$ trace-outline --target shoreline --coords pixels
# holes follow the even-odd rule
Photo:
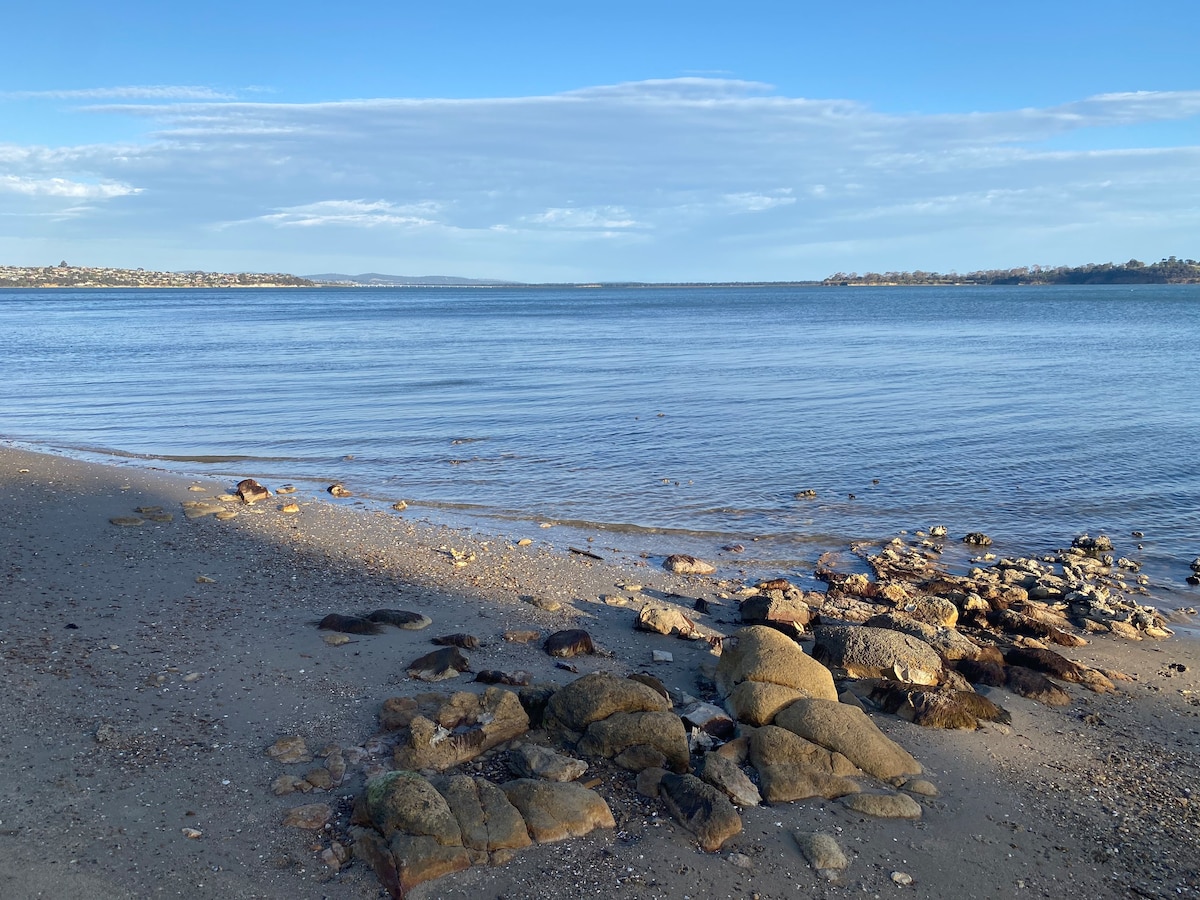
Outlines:
[[[0,529],[6,567],[1,595],[0,670],[12,713],[0,721],[0,755],[8,776],[0,784],[0,875],[15,897],[379,898],[376,878],[360,861],[334,872],[319,858],[330,837],[280,825],[287,809],[316,798],[275,797],[269,785],[284,769],[262,754],[281,735],[302,734],[311,746],[360,744],[373,734],[381,701],[431,690],[403,675],[406,662],[427,651],[432,635],[467,630],[483,639],[478,668],[527,669],[540,681],[572,680],[536,647],[500,641],[505,629],[586,627],[607,655],[579,658],[579,672],[652,670],[671,689],[695,693],[697,671],[712,658],[707,645],[633,631],[634,606],[622,586],[636,580],[647,594],[711,600],[713,629],[733,632],[729,583],[670,574],[648,561],[618,566],[550,548],[530,532],[531,544],[301,496],[298,514],[281,513],[277,500],[234,509],[235,519],[184,518],[180,503],[226,493],[232,485],[129,466],[111,466],[0,445],[0,486],[6,511]],[[880,713],[872,720],[920,760],[941,793],[919,822],[867,821],[831,802],[809,801],[745,810],[745,830],[729,849],[749,859],[749,867],[706,853],[661,810],[653,818],[625,805],[616,830],[526,851],[504,866],[476,868],[419,886],[412,897],[757,896],[762,900],[795,896],[845,897],[899,890],[890,873],[910,873],[916,896],[1191,896],[1200,890],[1200,817],[1193,793],[1200,731],[1200,644],[1189,630],[1161,643],[1097,637],[1070,657],[1137,677],[1113,694],[1093,695],[1071,685],[1071,706],[1055,710],[997,689],[992,696],[1013,713],[1012,728],[965,732],[928,730]],[[330,647],[311,623],[324,615],[389,606],[418,610],[435,621],[428,632],[395,631]],[[809,869],[791,837],[793,830],[835,830],[855,858],[843,878],[829,883]],[[331,796],[340,833],[363,775],[357,773]],[[110,523],[140,507],[160,507],[174,518],[125,528]],[[673,662],[651,666],[651,649],[671,651]],[[615,782],[597,788],[620,799],[627,790]],[[437,691],[474,689],[462,678]],[[457,567],[451,549],[476,559]]]

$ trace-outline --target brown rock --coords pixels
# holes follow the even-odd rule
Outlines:
[[[268,489],[253,479],[248,478],[242,480],[237,484],[235,489],[237,494],[245,504],[250,505],[261,500],[269,498],[272,495]]]
[[[529,718],[516,694],[499,688],[488,688],[483,695],[461,692],[452,695],[431,717],[416,715],[411,719],[394,752],[395,765],[402,769],[430,769],[441,771],[477,756],[485,751],[525,733],[529,726]]]
[[[619,712],[665,711],[670,708],[669,702],[652,688],[635,680],[596,672],[579,678],[557,691],[546,704],[543,726],[552,733],[563,735],[569,740],[577,741],[590,724]]]
[[[579,752],[584,754],[612,758],[632,747],[642,745],[656,749],[662,753],[670,767],[676,771],[687,771],[690,756],[686,732],[682,720],[671,712],[659,711],[619,712],[590,724],[578,745]]]
[[[508,753],[508,767],[520,778],[542,778],[546,780],[562,782],[573,781],[582,776],[588,767],[584,761],[567,757],[541,746],[525,743],[510,749]]]
[[[504,632],[502,636],[506,642],[521,643],[530,643],[541,638],[541,632],[536,630],[510,630]]]
[[[276,742],[265,750],[265,754],[281,764],[288,764],[310,762],[313,758],[302,736],[294,735],[279,738]]]
[[[393,771],[368,781],[365,792],[366,808],[371,822],[380,833],[388,838],[394,832],[430,837],[443,846],[462,846],[461,830],[446,800],[427,779],[412,771]]]
[[[920,684],[937,684],[942,668],[941,659],[933,648],[920,639],[893,630],[860,626],[822,626],[816,630],[816,643],[813,650],[813,657],[831,667],[844,669],[853,678],[890,678]]]
[[[320,620],[317,624],[318,629],[334,631],[349,634],[371,635],[382,633],[383,627],[378,623],[362,617],[337,614],[329,614]]]
[[[317,830],[322,829],[332,816],[332,809],[328,804],[316,803],[293,808],[287,811],[282,824],[287,827],[293,827],[308,830]]]
[[[704,754],[701,776],[702,780],[720,790],[738,807],[751,807],[759,805],[762,800],[759,790],[735,762],[727,757],[714,752]]]
[[[922,767],[908,752],[881,733],[867,715],[860,710],[833,700],[804,699],[797,701],[775,717],[776,724],[816,744],[841,753],[855,765],[878,778],[886,780],[897,776],[922,774]]]
[[[389,625],[406,630],[421,630],[429,626],[432,620],[426,615],[413,611],[394,609],[380,609],[372,612],[363,617],[372,622],[379,624]]]
[[[514,850],[526,847],[532,843],[522,816],[500,788],[486,779],[459,775],[451,777],[438,777],[430,781],[445,799],[459,826],[463,844],[468,849],[493,853],[499,850]]]
[[[742,822],[736,810],[724,793],[691,775],[666,774],[662,779],[659,786],[660,796],[674,818],[698,838],[701,848],[707,852],[718,852],[725,842],[742,831]]]
[[[581,629],[571,629],[553,633],[546,640],[543,647],[546,653],[553,657],[566,658],[582,655],[595,653],[595,648],[591,636],[585,631]]]
[[[672,635],[686,639],[698,639],[703,636],[696,626],[695,622],[678,609],[669,606],[647,605],[639,612],[635,626],[638,630],[667,635]]]
[[[922,816],[921,804],[907,794],[874,794],[860,793],[843,797],[841,801],[845,806],[855,812],[883,818],[893,818],[916,819]]]
[[[438,637],[432,639],[432,643],[444,646],[451,646],[469,650],[474,650],[479,648],[480,644],[478,637],[463,633],[455,633]]]
[[[836,700],[837,694],[830,671],[804,652],[795,641],[776,630],[765,626],[750,626],[735,632],[736,646],[723,650],[716,669],[715,682],[721,697],[728,697],[736,685],[748,681],[768,682],[793,688],[808,696]]]
[[[470,669],[469,659],[456,647],[448,647],[423,655],[409,664],[407,672],[411,677],[424,681],[434,682],[453,678]]]
[[[585,835],[596,828],[615,828],[616,823],[607,804],[599,795],[575,782],[561,783],[530,779],[519,779],[500,786],[510,802],[519,810],[533,839],[541,844]]]
[[[768,682],[746,681],[735,686],[725,701],[725,707],[736,720],[754,726],[770,725],[777,714],[796,700],[807,695],[798,689]]]
[[[662,565],[664,569],[675,574],[684,575],[707,575],[716,572],[715,566],[691,556],[682,554],[667,556]]]

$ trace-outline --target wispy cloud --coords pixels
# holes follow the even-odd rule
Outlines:
[[[347,200],[328,200],[280,209],[276,211],[253,219],[231,224],[244,224],[259,222],[281,227],[301,227],[308,228],[326,226],[369,228],[384,226],[425,226],[438,224],[431,216],[437,213],[437,204],[428,203],[399,206],[383,201]]]
[[[0,191],[34,197],[68,198],[72,200],[104,200],[138,193],[140,189],[121,183],[113,182],[86,183],[55,177],[38,179],[9,175],[0,175]]]
[[[82,100],[86,101],[112,99],[165,101],[173,100],[190,101],[215,101],[236,99],[236,94],[204,86],[133,85],[127,86],[31,91],[0,91],[0,100],[54,99],[59,100]]]

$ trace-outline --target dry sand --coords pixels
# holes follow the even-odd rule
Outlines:
[[[653,565],[616,567],[548,546],[546,532],[487,538],[301,495],[299,514],[280,513],[281,497],[245,508],[232,520],[184,519],[179,503],[227,492],[231,486],[5,448],[0,448],[0,667],[5,699],[0,727],[0,898],[370,898],[384,896],[372,873],[357,861],[335,873],[318,856],[344,828],[360,773],[329,795],[274,797],[268,785],[286,769],[262,752],[280,736],[300,733],[312,747],[359,744],[371,735],[382,699],[430,689],[403,674],[435,635],[466,630],[485,642],[471,657],[476,668],[523,669],[557,684],[573,679],[537,648],[499,640],[505,629],[585,627],[608,654],[576,660],[579,672],[651,670],[671,687],[697,694],[696,673],[710,656],[707,644],[633,632],[634,607],[604,604],[625,582],[720,603],[723,586],[708,579],[672,577]],[[707,854],[655,803],[637,798],[626,775],[603,769],[600,791],[612,804],[619,827],[573,841],[529,849],[505,866],[469,870],[417,888],[414,897],[667,898],[901,897],[1193,896],[1200,888],[1200,642],[1185,633],[1162,643],[1097,639],[1069,656],[1135,676],[1114,695],[1096,695],[1071,685],[1072,706],[1055,710],[998,690],[991,695],[1013,713],[1013,728],[944,732],[876,714],[878,725],[917,757],[941,792],[917,822],[869,820],[829,801],[804,802],[745,810],[744,831],[719,854]],[[419,610],[435,620],[427,631],[395,631],[330,647],[312,623],[329,612],[351,613],[385,607]],[[819,830],[835,834],[853,861],[839,880],[827,883],[806,865],[791,834]],[[320,799],[336,805],[334,827],[316,835],[280,824],[288,808]],[[174,519],[121,528],[109,520],[161,505]],[[726,634],[735,629],[734,602],[725,600],[704,623]],[[456,568],[449,549],[475,553],[475,561]],[[650,667],[653,649],[669,650],[675,661]],[[528,597],[560,601],[556,613],[537,608]],[[912,876],[911,886],[894,883],[896,872]],[[434,689],[468,688],[462,678]]]

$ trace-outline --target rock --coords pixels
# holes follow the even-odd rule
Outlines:
[[[328,493],[332,496],[338,498],[344,498],[353,496],[353,494],[340,483],[335,483],[327,488]]]
[[[716,738],[725,739],[733,736],[734,728],[734,722],[724,710],[712,704],[698,701],[693,703],[681,710],[680,715],[685,725],[698,729]]]
[[[1072,547],[1088,553],[1100,553],[1111,552],[1114,548],[1111,540],[1108,536],[1101,534],[1093,538],[1085,533],[1075,537],[1072,541]]]
[[[742,621],[748,625],[765,625],[777,628],[789,634],[802,633],[811,621],[813,613],[801,592],[793,588],[787,591],[772,590],[749,597],[741,603],[740,614]]]
[[[880,628],[896,631],[924,641],[928,645],[945,660],[973,659],[979,655],[980,648],[974,641],[954,628],[929,624],[912,618],[905,612],[892,612],[870,618],[863,623],[864,627]]]
[[[562,783],[531,779],[518,779],[499,786],[508,799],[520,812],[525,821],[529,833],[538,843],[548,843],[585,835],[597,828],[615,828],[616,823],[606,802],[596,793],[575,782]]]
[[[294,502],[279,505],[279,511],[282,513],[292,515],[300,512],[300,507],[298,503]]]
[[[846,807],[855,812],[882,818],[918,819],[922,816],[922,806],[914,799],[906,794],[876,794],[860,793],[844,797],[840,800]]]
[[[664,768],[658,767],[647,767],[638,772],[635,782],[635,787],[638,795],[653,799],[658,798],[662,778],[668,774]]]
[[[636,680],[600,673],[580,677],[555,693],[546,704],[543,727],[551,733],[577,742],[589,725],[619,712],[667,711],[670,707],[669,701],[652,688]]]
[[[849,705],[821,699],[803,699],[797,701],[775,717],[776,724],[814,743],[842,754],[858,767],[876,777],[885,780],[899,776],[922,774],[922,767],[910,754],[880,731],[865,713]]]
[[[402,770],[390,772],[370,780],[365,788],[365,808],[370,821],[381,834],[388,838],[394,832],[402,832],[409,835],[432,837],[437,843],[446,846],[462,846],[461,829],[447,802],[430,781],[415,772]]]
[[[762,800],[759,790],[735,762],[727,757],[714,752],[709,752],[704,755],[701,777],[704,781],[720,790],[738,807],[751,807],[758,806]]]
[[[735,632],[736,645],[723,650],[715,672],[715,684],[722,698],[728,697],[737,685],[747,681],[767,682],[793,688],[808,696],[836,700],[837,694],[830,671],[804,652],[794,640],[767,626],[748,626]]]
[[[975,546],[990,546],[993,540],[987,535],[981,532],[972,532],[965,535],[962,539],[964,543]]]
[[[329,804],[317,803],[293,808],[287,811],[282,823],[286,827],[293,827],[308,830],[317,830],[322,829],[332,816],[333,812]]]
[[[500,850],[516,850],[529,846],[532,842],[522,816],[500,788],[486,779],[459,775],[431,779],[431,783],[445,799],[459,826],[463,845],[471,850],[493,853]]]
[[[676,554],[667,557],[662,564],[664,569],[675,574],[684,575],[706,575],[714,573],[717,569],[713,565],[688,555]]]
[[[806,696],[803,692],[796,689],[768,682],[746,681],[735,686],[725,701],[725,707],[731,716],[738,721],[754,726],[770,725],[776,714],[796,700]]]
[[[538,640],[541,636],[541,632],[536,630],[509,630],[502,634],[503,641],[515,643],[530,643]]]
[[[483,695],[461,692],[452,695],[435,711],[413,716],[407,726],[408,733],[402,736],[394,751],[394,760],[397,768],[418,770],[429,769],[441,771],[477,756],[485,751],[525,733],[529,726],[529,719],[516,694],[499,688],[488,688]]]
[[[844,669],[851,678],[891,678],[917,684],[937,684],[941,674],[942,662],[936,651],[923,641],[906,634],[886,629],[852,626],[822,626],[817,629],[813,657],[828,666]]]
[[[371,635],[382,633],[383,629],[379,623],[362,617],[337,614],[329,614],[322,618],[317,624],[318,629],[338,632],[346,634]]]
[[[410,676],[419,680],[433,682],[454,678],[470,669],[469,659],[456,647],[448,647],[423,655],[409,664],[407,671]]]
[[[282,796],[297,792],[307,793],[312,789],[312,785],[305,779],[293,775],[286,774],[278,776],[272,783],[271,786],[272,793],[277,796]]]
[[[310,771],[304,776],[304,780],[310,785],[312,789],[326,791],[330,789],[333,785],[333,779],[329,771],[323,767],[319,767]]]
[[[637,681],[650,687],[662,696],[668,703],[668,709],[671,705],[671,700],[669,692],[661,680],[654,676],[646,673],[631,673],[627,677],[632,680]]]
[[[430,625],[432,620],[423,614],[412,611],[393,609],[381,609],[374,611],[363,617],[374,623],[390,625],[406,630],[421,630]]]
[[[652,662],[658,664],[673,663],[673,654],[667,651],[653,650],[652,653]]]
[[[543,648],[546,653],[553,657],[566,658],[582,655],[595,653],[595,648],[591,636],[585,631],[581,629],[571,629],[556,632],[550,635],[544,643]]]
[[[530,673],[523,671],[519,671],[512,673],[506,673],[499,670],[482,670],[476,674],[475,682],[489,684],[499,684],[522,687],[532,684],[532,677]]]
[[[667,635],[672,635],[686,639],[698,639],[703,636],[693,621],[676,608],[667,606],[647,605],[639,612],[635,626],[638,630]]]
[[[245,504],[250,505],[261,500],[268,499],[271,495],[269,490],[252,478],[248,478],[239,482],[236,486],[235,491],[240,498]]]
[[[312,761],[313,757],[307,746],[303,736],[283,736],[265,750],[265,754],[280,763],[285,764],[308,762]]]
[[[766,725],[749,733],[749,759],[758,772],[763,798],[769,802],[788,802],[815,797],[831,799],[861,790],[857,784],[846,776],[860,771],[842,754],[831,752],[781,728]]]
[[[457,647],[462,649],[473,650],[478,649],[480,645],[479,639],[471,635],[463,633],[455,633],[433,638],[431,642],[438,645]]]
[[[681,719],[672,713],[664,711],[644,711],[640,712],[619,712],[590,724],[576,747],[580,753],[612,759],[630,748],[641,745],[655,749],[665,757],[669,767],[677,771],[687,771],[690,755],[687,734]]]
[[[144,519],[134,516],[119,516],[110,518],[110,524],[122,527],[135,527],[144,524]]]
[[[955,690],[944,687],[928,689],[916,688],[900,683],[883,681],[872,690],[871,698],[881,710],[897,715],[924,727],[976,729],[981,721],[1011,723],[1010,714],[987,698],[969,690]]]
[[[1019,695],[1052,706],[1066,706],[1070,704],[1070,696],[1061,688],[1039,673],[1021,666],[1010,666],[1004,669],[1006,688]]]
[[[674,818],[698,838],[702,851],[709,852],[718,852],[726,841],[742,831],[742,823],[739,815],[725,794],[692,775],[666,774],[659,784],[659,795]]]
[[[633,772],[638,773],[647,769],[665,770],[668,765],[666,755],[660,750],[647,744],[635,744],[622,751],[612,758],[613,762],[621,768]]]
[[[508,755],[508,766],[518,777],[529,778],[540,778],[551,781],[561,782],[574,781],[584,774],[588,767],[586,762],[561,755],[547,748],[532,744],[522,744],[509,750]]]
[[[393,896],[402,897],[416,885],[468,868],[472,862],[471,854],[465,847],[453,845],[443,845],[430,836],[409,834],[398,832],[392,836],[387,848],[394,862],[401,892]]]
[[[811,867],[824,877],[830,878],[849,867],[850,862],[835,838],[831,835],[819,832],[802,832],[796,831],[794,837],[801,852]]]
[[[1013,647],[1004,652],[1005,660],[1011,665],[1021,666],[1048,674],[1065,681],[1081,684],[1098,693],[1106,693],[1115,691],[1115,685],[1099,671],[1072,661],[1053,651],[1045,649]]]

